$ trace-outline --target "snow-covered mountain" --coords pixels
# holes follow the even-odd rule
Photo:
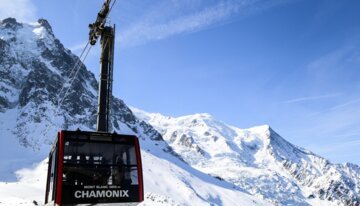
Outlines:
[[[349,205],[360,205],[360,166],[348,163],[341,165],[331,163],[327,160],[311,152],[293,145],[285,140],[267,125],[244,129],[237,128],[218,121],[208,114],[197,114],[175,118],[153,113],[149,113],[133,108],[135,115],[154,126],[163,136],[167,143],[190,165],[203,172],[235,184],[238,187],[253,195],[264,199],[276,205],[309,205],[324,200],[322,204]]]
[[[67,49],[56,39],[48,22],[42,19],[32,24],[21,24],[11,17],[2,21],[0,25],[0,93],[0,112],[7,117],[13,117],[10,122],[7,118],[1,118],[0,127],[15,133],[23,146],[37,148],[45,142],[51,142],[53,136],[47,134],[55,134],[58,129],[74,129],[95,130],[96,120],[98,83],[95,78],[71,51]],[[149,125],[138,120],[120,99],[114,97],[112,108],[112,126],[115,131],[120,131],[120,125],[124,124],[133,131],[144,131],[146,135],[152,139],[160,140],[162,136]],[[75,66],[78,62],[80,67],[74,82],[72,79],[76,74]],[[38,137],[39,132],[45,132],[44,137]]]
[[[160,114],[147,113],[137,109],[129,109],[121,99],[114,98],[112,108],[112,127],[115,132],[134,134],[140,137],[144,172],[146,199],[144,205],[350,205],[360,206],[360,166],[351,164],[336,165],[304,149],[295,146],[285,140],[268,126],[263,126],[246,129],[239,129],[216,120],[209,114],[199,114],[177,118],[167,117]],[[97,99],[97,82],[93,74],[80,62],[80,69],[74,79],[74,68],[79,59],[63,46],[54,35],[48,22],[42,19],[32,24],[22,24],[11,18],[0,21],[0,205],[32,205],[34,200],[41,204],[44,192],[46,168],[46,157],[51,143],[58,129],[71,129],[94,130],[96,121]],[[17,182],[4,183],[13,180],[12,175],[16,170]],[[42,162],[29,169],[18,170],[24,167],[29,168],[34,162]]]
[[[55,135],[59,129],[71,129],[94,130],[96,122],[97,96],[97,82],[93,74],[87,70],[80,61],[80,71],[73,70],[79,59],[63,46],[53,33],[51,27],[47,21],[42,19],[32,24],[22,24],[11,18],[0,21],[0,190],[0,205],[32,205],[43,202],[45,191],[45,183],[47,162],[46,158]],[[112,105],[112,129],[119,133],[136,134],[140,139],[143,163],[146,201],[142,205],[251,205],[265,205],[269,203],[234,188],[232,183],[222,181],[196,170],[181,160],[162,138],[161,134],[150,125],[136,117],[123,101],[117,98],[113,98]],[[42,161],[38,165],[31,167],[33,163]],[[17,175],[17,180],[13,179],[13,174]],[[19,169],[24,167],[28,169]]]

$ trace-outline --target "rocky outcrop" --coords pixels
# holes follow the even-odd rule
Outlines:
[[[22,145],[36,149],[43,141],[50,143],[55,131],[61,129],[72,129],[95,130],[96,126],[98,84],[94,75],[86,69],[85,65],[79,62],[79,58],[66,49],[54,35],[51,26],[47,20],[41,19],[32,24],[23,24],[18,22],[13,17],[0,21],[0,112],[5,113],[16,109],[16,125],[13,130]],[[131,111],[122,100],[113,96],[112,107],[111,129],[116,132],[121,133],[124,126],[130,128],[132,132],[143,138],[149,138],[153,140],[162,140],[162,136],[150,125],[134,116]],[[40,130],[46,137],[41,138],[32,136],[34,130]]]

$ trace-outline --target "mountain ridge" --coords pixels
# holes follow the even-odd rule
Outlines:
[[[173,118],[156,113],[152,114],[132,107],[134,114],[153,125],[159,131],[170,146],[190,165],[204,172],[233,183],[247,192],[254,195],[258,195],[274,204],[287,205],[307,205],[315,199],[334,201],[338,204],[359,205],[359,180],[358,165],[349,163],[341,164],[334,164],[310,151],[292,144],[283,138],[268,125],[264,125],[245,129],[240,129],[217,120],[210,115],[198,114]],[[221,167],[228,169],[219,169]]]
[[[35,202],[42,204],[45,185],[47,157],[51,145],[55,136],[60,129],[74,130],[78,129],[94,131],[96,123],[97,99],[97,82],[93,74],[80,61],[78,73],[72,70],[80,59],[66,49],[52,33],[50,24],[44,20],[29,24],[18,23],[15,19],[11,18],[0,21],[0,54],[2,54],[0,64],[0,136],[0,181],[6,181],[0,183],[0,205],[31,205]],[[222,181],[196,170],[188,165],[177,156],[163,139],[160,133],[149,124],[137,118],[121,99],[114,97],[112,103],[111,127],[113,132],[124,134],[134,134],[139,137],[142,153],[145,187],[145,200],[144,205],[205,205],[233,205],[237,202],[250,206],[269,204],[241,191],[233,189],[231,183]],[[36,168],[24,169],[29,167],[36,162],[40,162]],[[23,170],[28,171],[24,176],[18,176]],[[14,179],[14,174],[19,179]]]
[[[40,127],[47,123],[47,127],[51,127],[52,133],[56,133],[52,126],[55,119],[57,128],[70,129],[77,129],[74,125],[81,125],[80,129],[89,130],[94,130],[96,122],[97,100],[97,95],[98,85],[94,75],[86,69],[85,65],[80,62],[78,58],[62,45],[59,40],[55,38],[50,25],[46,20],[40,19],[37,23],[29,24],[23,24],[19,23],[13,18],[2,20],[0,26],[0,49],[0,53],[3,53],[1,64],[2,68],[1,72],[2,76],[1,80],[0,89],[3,94],[0,99],[0,112],[6,109],[19,109],[21,118],[17,120],[17,127],[15,132],[25,146],[35,147],[37,146],[27,141],[29,128],[26,128],[26,123],[29,122],[41,123]],[[119,132],[121,123],[127,125],[134,132],[141,130],[147,131],[152,139],[162,140],[161,136],[150,126],[134,117],[123,101],[117,98],[113,98],[111,126],[115,131]],[[74,68],[78,63],[79,71],[75,80],[70,86],[70,82],[74,75]],[[44,111],[51,112],[51,119],[44,115]],[[60,106],[59,99],[65,99]]]
[[[360,170],[358,165],[353,164],[335,165],[311,152],[291,144],[274,131],[269,125],[241,129],[217,120],[209,114],[204,113],[175,118],[145,112],[129,107],[120,99],[114,98],[112,108],[111,128],[116,132],[134,134],[139,137],[144,161],[144,172],[148,203],[162,201],[166,206],[166,201],[181,205],[201,204],[216,205],[232,205],[240,202],[246,205],[264,205],[268,204],[279,205],[347,205],[358,206],[360,202]],[[69,129],[94,130],[96,122],[97,98],[97,82],[93,74],[81,63],[75,81],[70,85],[72,69],[80,59],[65,48],[53,34],[50,24],[45,20],[40,20],[36,23],[30,24],[17,23],[13,17],[0,21],[0,132],[4,135],[0,140],[1,145],[7,145],[0,152],[0,179],[6,173],[13,172],[24,166],[29,166],[29,161],[38,162],[46,157],[54,136],[48,134],[56,134],[58,129]],[[58,100],[66,97],[61,105]],[[64,95],[69,88],[69,94]],[[31,155],[37,155],[35,160]]]

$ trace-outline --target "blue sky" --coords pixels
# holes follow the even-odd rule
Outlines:
[[[354,0],[276,0],[138,0],[126,1],[118,0],[111,14],[111,22],[117,24],[114,94],[124,100],[128,104],[150,112],[158,112],[166,115],[175,116],[204,112],[209,113],[218,119],[241,128],[267,124],[290,142],[306,148],[335,162],[351,162],[360,164],[360,81],[360,1]],[[47,18],[52,25],[56,36],[69,48],[79,55],[87,40],[88,30],[87,25],[93,21],[102,4],[102,0],[45,0],[7,0],[0,3],[0,18],[7,16],[15,16],[21,21],[33,21],[40,17]],[[85,62],[90,70],[98,74],[99,47],[95,47]]]

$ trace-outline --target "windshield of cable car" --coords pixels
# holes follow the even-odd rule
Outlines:
[[[64,148],[63,171],[63,201],[71,203],[72,202],[117,202],[121,199],[128,201],[138,197],[138,173],[137,168],[136,153],[134,145],[128,144],[122,144],[115,142],[101,142],[79,141],[72,140],[70,141],[65,141]]]

